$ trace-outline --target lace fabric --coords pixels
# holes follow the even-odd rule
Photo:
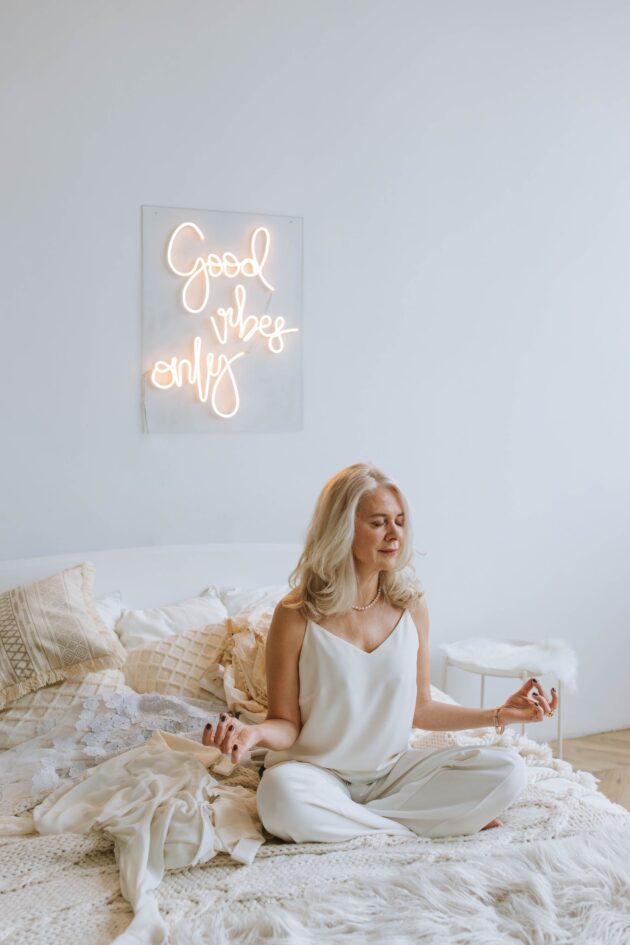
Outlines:
[[[209,721],[216,725],[216,716],[226,708],[225,703],[151,693],[109,692],[87,698],[57,719],[47,719],[41,724],[38,736],[0,754],[0,816],[14,816],[31,810],[65,779],[80,779],[89,768],[147,741],[156,729],[200,739],[204,725]]]

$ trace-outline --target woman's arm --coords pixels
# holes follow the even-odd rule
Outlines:
[[[412,726],[429,731],[455,731],[471,729],[482,727],[493,726],[493,719],[495,708],[476,709],[434,701],[422,705],[419,712],[417,707]],[[503,721],[502,715],[499,721]]]
[[[255,739],[254,744],[266,748],[277,750],[281,750],[291,747],[297,739],[300,730],[292,723],[287,720],[276,718],[269,718],[264,721],[256,724],[252,726],[255,732]]]
[[[299,677],[298,662],[306,627],[305,621],[296,610],[287,608],[280,602],[276,607],[267,637],[265,651],[268,705],[266,720],[254,726],[256,743],[262,747],[279,750],[291,747],[298,738],[302,726],[299,705]]]
[[[429,636],[429,616],[424,595],[409,609],[418,630],[419,644],[417,662],[417,693],[416,704],[412,723],[414,728],[420,728],[430,731],[456,731],[480,727],[493,726],[494,708],[476,709],[433,701],[431,697],[430,680]]]

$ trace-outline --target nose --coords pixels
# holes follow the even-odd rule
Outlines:
[[[386,540],[398,540],[403,527],[394,522],[389,524],[386,535]]]

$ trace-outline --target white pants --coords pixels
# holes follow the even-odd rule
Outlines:
[[[433,838],[475,833],[504,811],[524,790],[527,781],[526,764],[513,748],[456,746],[442,749],[410,749],[401,756],[388,774],[368,783],[346,781],[328,769],[300,761],[282,762],[264,770],[256,795],[259,816],[266,831],[282,840],[297,842],[335,842],[378,831],[400,834],[413,834]]]

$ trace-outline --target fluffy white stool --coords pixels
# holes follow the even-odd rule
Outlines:
[[[554,639],[542,642],[515,640],[504,641],[487,638],[472,638],[439,646],[446,654],[442,689],[447,692],[448,669],[452,666],[465,671],[479,674],[481,678],[480,707],[484,705],[484,688],[486,676],[519,678],[524,682],[531,677],[539,678],[550,672],[556,676],[559,703],[557,709],[558,757],[562,759],[562,694],[563,684],[571,691],[577,690],[577,654],[564,640]],[[523,723],[520,732],[526,731]]]

